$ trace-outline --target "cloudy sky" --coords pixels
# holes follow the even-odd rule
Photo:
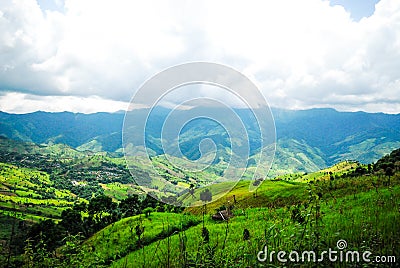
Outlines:
[[[306,0],[200,1],[180,0],[172,1],[27,0],[1,0],[0,5],[0,110],[15,113],[31,112],[36,110],[86,112],[123,110],[135,92],[146,79],[170,66],[191,61],[210,61],[228,65],[244,73],[259,86],[271,106],[292,109],[302,109],[316,107],[333,107],[337,110],[400,113],[400,0]]]

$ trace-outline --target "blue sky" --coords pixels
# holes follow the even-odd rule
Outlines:
[[[351,16],[354,20],[358,21],[364,17],[368,17],[372,15],[374,13],[375,9],[375,4],[379,2],[379,0],[330,0],[331,5],[340,5],[344,7],[346,11],[350,12]]]
[[[146,79],[170,66],[192,61],[209,61],[225,64],[242,72],[255,82],[263,93],[271,106],[289,109],[304,109],[318,107],[330,107],[345,111],[358,111],[400,113],[400,1],[396,0],[277,0],[263,1],[225,0],[215,1],[177,0],[173,1],[157,0],[148,1],[104,0],[31,0],[17,1],[5,0],[0,2],[0,110],[15,113],[31,112],[37,110],[87,112],[124,110],[135,92]],[[212,89],[207,94],[213,95]]]
[[[42,11],[44,12],[47,10],[54,11],[58,11],[63,12],[64,8],[64,0],[37,0],[37,2],[39,5]]]
[[[347,11],[351,13],[351,17],[355,20],[359,21],[362,18],[371,16],[374,12],[375,8],[375,4],[379,2],[379,0],[329,0],[331,5],[340,5],[344,7]],[[62,0],[37,0],[38,3],[43,11],[47,10],[56,11],[63,11],[63,7],[64,1]]]

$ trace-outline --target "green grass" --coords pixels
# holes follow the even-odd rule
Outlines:
[[[315,172],[301,176],[297,177],[296,180],[297,181],[303,182],[307,182],[315,180],[329,180],[330,178],[330,173],[335,175],[336,176],[340,176],[350,171],[351,170],[356,168],[359,164],[355,162],[343,161],[331,167]]]
[[[203,241],[201,221],[204,207],[199,198],[202,189],[195,190],[194,198],[187,194],[180,198],[185,201],[195,201],[196,207],[187,208],[183,214],[162,213],[154,212],[148,217],[140,215],[124,219],[110,225],[93,235],[78,248],[75,257],[81,267],[178,267],[187,266],[210,267],[255,267],[259,265],[256,259],[257,253],[266,245],[272,250],[314,249],[323,250],[336,245],[337,240],[346,239],[350,249],[369,250],[375,254],[400,256],[400,232],[398,225],[400,218],[400,177],[399,173],[388,179],[382,172],[358,177],[340,177],[356,168],[359,164],[351,162],[342,162],[332,167],[312,173],[283,174],[286,166],[271,173],[280,176],[264,181],[255,192],[249,192],[252,181],[240,181],[227,195],[222,194],[234,185],[227,182],[209,185],[214,201],[206,206],[205,225],[209,232],[209,243]],[[0,236],[6,238],[11,230],[12,218],[33,222],[46,219],[59,219],[62,211],[71,206],[78,198],[68,190],[55,189],[50,174],[36,169],[0,163],[0,223],[4,224]],[[46,151],[52,157],[58,158],[60,168],[56,167],[53,175],[62,176],[68,180],[70,173],[75,173],[81,185],[98,178],[104,193],[118,202],[137,190],[130,181],[126,184],[116,181],[126,175],[121,170],[125,164],[123,158],[111,158],[101,153],[88,155],[60,145],[39,148],[32,145],[33,151]],[[161,156],[152,158],[153,163],[165,178],[172,180],[183,189],[189,187],[190,183],[198,182],[201,186],[219,178],[218,172],[224,168],[224,161],[200,173],[187,173],[173,166]],[[170,190],[168,186],[152,178],[154,172],[153,167],[144,165],[143,159],[136,159],[132,170],[134,175],[150,182],[145,188],[158,194]],[[214,222],[210,216],[223,206],[233,206],[234,217],[227,222]],[[287,158],[289,166],[292,161],[308,163],[308,155],[296,153]],[[139,239],[135,226],[144,226],[144,232]],[[243,236],[245,228],[250,232],[250,238],[246,240]],[[250,178],[254,168],[246,176]],[[27,149],[16,147],[17,151]]]
[[[231,204],[237,208],[244,209],[254,207],[271,207],[294,204],[306,199],[306,184],[293,182],[281,181],[274,181],[268,180],[263,182],[256,192],[249,192],[250,181],[241,181],[225,196],[207,205],[207,210],[214,211],[223,205]],[[220,184],[214,185],[210,188],[212,192],[220,192],[220,188],[224,189],[224,188],[229,187],[222,183]],[[202,206],[193,207],[188,208],[186,209],[192,213],[197,214],[202,214]],[[235,195],[236,203],[234,203],[234,197]],[[200,205],[203,203],[199,202],[196,204]]]
[[[43,219],[52,218],[56,219],[60,217],[62,210],[68,207],[72,206],[73,202],[77,197],[68,190],[60,190],[54,188],[49,175],[44,172],[29,168],[23,168],[8,164],[0,163],[0,184],[1,188],[0,195],[0,211],[7,216],[7,211],[17,210],[19,219],[25,219],[29,221],[38,221]]]
[[[104,190],[104,194],[111,197],[116,201],[120,201],[127,198],[127,196],[135,194],[139,194],[143,193],[141,191],[136,185],[132,184],[124,184],[116,182],[117,183],[100,184],[101,186]]]
[[[112,267],[181,267],[186,264],[197,265],[208,265],[216,267],[253,267],[259,264],[256,258],[258,252],[266,245],[271,250],[281,250],[290,251],[296,249],[306,250],[335,248],[338,239],[345,239],[348,244],[348,248],[354,250],[369,250],[375,255],[400,255],[400,232],[398,228],[400,187],[396,187],[375,191],[363,192],[335,199],[319,199],[320,209],[317,223],[314,219],[317,215],[315,211],[308,209],[303,211],[310,213],[310,220],[308,224],[300,224],[291,220],[291,211],[286,207],[276,208],[254,208],[235,212],[236,216],[227,223],[217,223],[207,217],[205,224],[210,233],[210,241],[206,244],[202,243],[201,225],[196,226],[165,239],[153,243],[131,253],[125,257],[113,263]],[[250,233],[250,240],[243,240],[244,229],[248,229]],[[376,206],[368,205],[372,203],[377,204]],[[182,247],[183,242],[185,246],[185,251]]]
[[[104,264],[109,264],[115,260],[123,257],[131,251],[138,249],[142,245],[147,245],[153,242],[170,235],[175,232],[181,231],[199,223],[199,219],[193,216],[184,214],[164,213],[153,212],[150,216],[139,215],[132,217],[123,219],[103,229],[87,240],[82,246],[83,251],[87,253],[83,256],[85,265],[92,266],[96,266]],[[140,243],[136,233],[135,228],[140,223],[144,228]]]
[[[17,212],[15,213],[11,211],[5,210],[0,210],[0,215],[4,215],[4,216],[18,219],[29,223],[33,223],[38,222],[44,220],[51,219],[57,221],[59,221],[56,219],[43,216],[36,215],[31,213],[31,214],[21,212]],[[9,228],[9,226],[3,225],[3,228]]]
[[[314,250],[321,251],[330,248],[335,249],[337,240],[342,239],[347,241],[349,250],[371,251],[374,255],[389,255],[400,256],[400,231],[398,224],[400,217],[400,173],[392,176],[390,186],[386,177],[374,175],[339,178],[333,181],[321,179],[328,172],[342,174],[354,168],[352,163],[341,163],[335,166],[315,174],[322,177],[310,183],[303,183],[309,180],[300,179],[304,174],[297,176],[300,182],[295,181],[277,180],[266,181],[257,189],[257,195],[248,191],[250,181],[242,181],[226,196],[208,205],[204,223],[209,232],[209,242],[204,242],[202,234],[202,224],[198,224],[202,217],[203,207],[187,208],[185,211],[198,216],[190,216],[186,214],[154,213],[147,219],[142,215],[124,219],[105,228],[83,243],[81,249],[83,253],[79,257],[82,267],[176,267],[189,266],[212,267],[254,267],[260,265],[256,258],[257,254],[266,244],[270,251]],[[235,216],[227,222],[215,222],[211,217],[221,205],[234,205],[233,212]],[[134,227],[141,221],[144,227],[144,233],[139,244]],[[296,207],[303,220],[292,217]],[[249,230],[250,238],[246,240],[243,235],[245,229]],[[183,223],[189,219],[193,222],[182,228]],[[226,187],[220,184],[212,187]],[[275,260],[274,265],[282,265]],[[232,200],[235,194],[236,203]],[[323,265],[332,265],[330,262]]]

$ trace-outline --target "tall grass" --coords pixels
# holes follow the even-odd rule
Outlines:
[[[378,178],[361,177],[352,179],[352,183],[359,186],[359,192],[350,187],[343,188],[348,183],[338,181],[331,190],[331,194],[327,193],[326,187],[333,187],[328,181],[309,185],[305,190],[304,199],[298,206],[265,207],[242,209],[236,209],[235,216],[227,222],[218,223],[206,217],[205,225],[209,232],[209,241],[205,242],[202,236],[202,226],[196,226],[145,246],[112,263],[111,267],[254,267],[268,264],[257,261],[257,253],[266,246],[271,251],[313,250],[317,252],[336,248],[336,243],[340,238],[347,241],[349,250],[370,251],[375,255],[389,255],[400,256],[400,231],[398,224],[400,217],[400,186],[380,186],[377,191],[371,186],[371,181]],[[324,265],[342,267],[344,263],[331,263],[325,262]],[[245,229],[249,231],[249,238],[245,239],[243,235]],[[269,265],[279,266],[283,264],[276,260]],[[299,217],[294,217],[294,208],[298,209]],[[313,266],[313,263],[303,263],[302,266]],[[374,264],[363,263],[364,266],[373,266]]]

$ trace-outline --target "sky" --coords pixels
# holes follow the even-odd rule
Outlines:
[[[239,0],[202,1],[180,0],[171,1],[41,0],[2,0],[0,4],[0,110],[12,113],[24,113],[36,111],[67,111],[89,113],[102,111],[111,112],[125,109],[136,90],[150,77],[170,66],[193,61],[208,61],[228,65],[249,77],[261,90],[270,106],[288,109],[306,109],[318,107],[328,107],[343,111],[364,111],[369,112],[400,113],[400,0],[255,0],[249,1]]]

